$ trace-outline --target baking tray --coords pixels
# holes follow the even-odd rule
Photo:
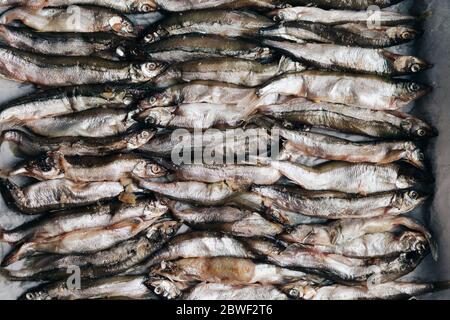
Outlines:
[[[450,280],[450,253],[448,249],[450,245],[450,178],[450,62],[450,0],[407,0],[400,4],[387,10],[408,11],[418,15],[427,13],[423,23],[425,34],[414,43],[391,49],[403,53],[412,53],[434,64],[434,68],[417,76],[416,80],[432,85],[435,89],[432,93],[418,101],[412,106],[411,113],[433,124],[439,131],[439,137],[430,140],[426,147],[426,152],[429,162],[429,169],[433,174],[436,180],[434,197],[411,214],[428,225],[438,242],[440,258],[436,263],[429,255],[414,272],[402,278],[402,280],[431,281],[441,281]],[[20,84],[0,79],[0,104],[33,91],[33,86]],[[35,283],[10,282],[0,274],[0,299],[15,299],[28,288],[33,287]],[[11,228],[19,225],[30,218],[19,214],[9,209],[0,196],[0,227]],[[7,167],[18,160],[12,154],[7,144],[3,144],[0,149],[0,168]],[[418,299],[450,299],[450,290],[419,296]],[[161,17],[157,14],[134,16],[140,24],[147,24]],[[10,250],[9,246],[5,244],[0,244],[0,258]]]

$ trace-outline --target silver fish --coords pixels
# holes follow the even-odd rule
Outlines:
[[[179,83],[197,80],[207,81],[212,80],[251,87],[258,86],[275,77],[290,72],[296,72],[305,70],[305,68],[301,63],[292,61],[292,60],[283,56],[278,62],[269,63],[263,64],[257,61],[248,60],[229,57],[219,58],[213,58],[183,62],[172,65],[152,81],[157,87],[164,88]]]
[[[450,285],[448,282],[420,283],[408,282],[390,282],[379,284],[348,286],[338,284],[328,285],[312,284],[305,281],[299,281],[294,283],[283,286],[281,290],[286,293],[289,297],[302,300],[377,300],[382,299],[387,300],[410,299],[428,293],[448,289]]]
[[[402,1],[403,0],[341,0],[295,0],[291,1],[287,1],[297,5],[318,7],[328,9],[342,9],[363,10],[370,9],[371,6],[376,6],[379,8],[383,8],[394,5]]]
[[[2,180],[2,192],[5,198],[14,206],[18,208],[21,212],[29,214],[35,214],[58,209],[74,207],[79,207],[95,203],[101,200],[106,200],[114,198],[120,195],[126,191],[126,187],[121,182],[103,182],[79,183],[64,179],[58,179],[35,183],[21,188],[10,180]]]
[[[61,256],[57,255],[43,256],[35,256],[24,259],[23,267],[19,269],[9,266],[6,273],[9,279],[14,280],[57,280],[67,277],[67,269],[72,266],[76,266],[80,268],[80,275],[83,279],[109,276],[121,273],[134,266],[144,261],[152,255],[155,251],[160,249],[169,239],[175,235],[182,223],[173,220],[165,219],[160,219],[153,224],[142,234],[135,238],[123,242],[111,248],[86,255],[75,255]]]
[[[398,76],[416,73],[427,69],[431,67],[428,63],[418,57],[395,54],[395,53],[381,49],[372,49],[331,44],[309,43],[296,43],[268,40],[263,40],[262,43],[268,46],[275,48],[288,55],[306,64],[314,66],[320,69],[336,71],[345,71],[349,72],[371,74],[385,76]]]
[[[293,188],[277,186],[266,187],[262,187],[253,187],[252,191],[260,195],[261,205],[268,208],[277,207],[306,215],[330,219],[368,218],[388,215],[393,216],[407,213],[415,209],[429,197],[424,194],[414,190],[395,191],[373,194],[366,196],[349,195],[336,192],[310,192]]]
[[[186,208],[178,208],[177,202],[169,204],[173,216],[194,229],[200,230],[223,231],[238,236],[248,237],[259,236],[275,236],[283,232],[284,228],[279,224],[269,221],[256,212],[249,211],[227,206],[221,207],[197,207],[189,206]]]
[[[295,124],[308,125],[332,129],[343,132],[369,136],[373,137],[391,139],[415,139],[433,137],[437,135],[437,131],[427,123],[415,117],[405,113],[397,111],[380,111],[354,107],[338,104],[320,102],[316,103],[312,101],[302,98],[293,98],[281,103],[263,106],[260,105],[257,112],[277,119],[283,121],[291,122]]]
[[[416,221],[407,217],[401,216],[399,217],[382,217],[370,219],[354,219],[340,220],[322,225],[299,225],[279,237],[285,241],[311,246],[320,251],[328,253],[340,254],[345,256],[358,258],[373,257],[392,256],[412,251],[416,251],[421,246],[426,246],[427,241],[436,259],[437,255],[436,245],[433,240],[429,231],[423,226]]]
[[[330,10],[326,10],[315,7],[299,6],[297,7],[290,7],[278,9],[271,12],[268,15],[274,18],[275,21],[305,21],[309,22],[334,25],[350,23],[367,23],[372,21],[376,21],[381,25],[395,25],[413,22],[419,19],[416,17],[396,12],[383,10],[378,12],[370,11]]]
[[[408,141],[384,142],[354,142],[329,135],[311,132],[296,130],[290,130],[282,128],[278,128],[281,137],[285,139],[291,143],[299,153],[313,157],[317,157],[329,160],[337,160],[356,163],[361,162],[384,164],[401,160],[414,165],[419,168],[424,169],[424,154],[414,142]]]
[[[206,11],[190,11],[171,15],[161,21],[159,21],[147,31],[143,39],[144,43],[153,43],[169,37],[194,33],[219,35],[229,37],[252,37],[256,36],[261,28],[265,28],[274,25],[273,21],[266,17],[258,14],[246,11],[230,10],[208,10]]]
[[[3,105],[0,114],[0,123],[18,123],[29,120],[35,120],[50,117],[58,116],[101,107],[125,109],[137,102],[142,97],[150,91],[150,87],[138,85],[103,85],[96,85],[56,88],[38,92],[33,94],[16,99]]]
[[[0,6],[9,6],[13,5],[33,8],[56,7],[60,7],[76,5],[92,5],[114,9],[126,13],[144,13],[157,10],[156,5],[154,0],[31,0],[33,1],[25,0],[0,0]]]
[[[142,232],[146,231],[154,222],[154,220],[145,220],[140,217],[136,217],[124,220],[105,227],[96,227],[84,229],[79,229],[49,238],[39,239],[33,239],[22,244],[2,260],[2,266],[6,266],[26,257],[40,253],[63,254],[86,254],[103,250],[110,248],[137,235]]]
[[[209,58],[232,57],[249,60],[268,61],[272,60],[276,54],[273,49],[240,39],[233,39],[212,35],[204,35],[192,34],[172,37],[156,42],[129,48],[122,49],[126,56],[136,59],[148,59],[173,63]]]
[[[53,214],[25,224],[11,230],[0,230],[0,241],[11,243],[15,243],[20,242],[26,239],[30,240],[50,238],[79,229],[83,229],[97,227],[104,227],[115,224],[123,220],[136,217],[140,217],[146,220],[154,220],[160,217],[168,211],[168,207],[164,205],[159,201],[144,199],[140,199],[133,205],[113,202],[108,204],[96,205],[90,207],[70,210]]]
[[[125,16],[117,12],[105,8],[89,6],[77,6],[65,8],[49,8],[37,9],[22,7],[13,8],[0,14],[0,24],[9,24],[15,21],[19,21],[23,24],[31,28],[41,32],[114,32],[122,36],[131,37],[135,37],[137,32],[132,22]]]
[[[0,25],[0,38],[2,42],[14,48],[39,54],[67,56],[96,56],[107,59],[113,60],[117,60],[121,57],[116,53],[116,49],[129,41],[128,38],[122,37],[113,33],[99,32],[94,33],[44,32],[38,32],[25,28],[21,28],[4,25]]]
[[[247,259],[227,257],[215,257],[213,258],[189,258],[172,261],[164,261],[158,266],[152,268],[150,272],[150,276],[164,277],[172,281],[189,283],[196,282],[222,283],[224,284],[243,285],[259,283],[262,284],[283,284],[301,279],[311,281],[316,280],[317,276],[306,274],[300,271],[292,270],[265,263],[260,263]]]
[[[67,156],[97,156],[106,155],[119,152],[125,152],[134,150],[144,145],[154,136],[155,131],[144,129],[134,128],[123,134],[111,137],[101,138],[68,137],[56,138],[45,138],[29,134],[22,131],[12,130],[2,132],[1,142],[9,142],[13,144],[13,149],[19,153],[31,156],[35,156],[45,152],[54,151],[59,151]]]
[[[305,72],[295,73],[284,75],[259,89],[258,94],[260,96],[272,94],[278,94],[286,96],[292,96],[303,97],[313,101],[336,103],[377,110],[396,110],[425,95],[430,92],[431,88],[427,86],[410,81],[402,80],[388,80],[384,78],[373,76],[345,74],[328,72],[312,71],[303,71]]]
[[[251,8],[272,9],[285,6],[287,1],[275,0],[214,0],[210,1],[200,0],[153,0],[155,10],[162,10],[166,11],[179,12],[193,10],[198,10],[214,8],[225,8],[230,9],[247,8]]]
[[[167,172],[166,169],[149,159],[138,155],[128,154],[121,154],[104,157],[85,157],[69,158],[59,152],[50,152],[48,153],[17,167],[10,172],[8,176],[20,175],[32,177],[41,180],[66,179],[78,182],[111,181],[121,181],[134,175],[147,179],[163,177]]]
[[[166,65],[160,62],[130,63],[126,62],[112,61],[94,57],[65,57],[59,56],[53,57],[20,51],[11,47],[0,46],[0,60],[2,63],[0,70],[0,74],[4,77],[8,79],[20,82],[27,82],[44,86],[61,86],[115,82],[137,83],[151,80],[165,69]]]
[[[56,282],[34,288],[26,292],[21,298],[24,300],[75,300],[98,299],[154,299],[152,292],[145,286],[146,276],[118,276],[94,280],[85,281],[82,289],[68,288],[67,281]]]

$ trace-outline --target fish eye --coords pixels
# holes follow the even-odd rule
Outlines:
[[[153,11],[153,7],[149,4],[142,4],[140,7],[140,11],[143,12],[149,12]]]
[[[150,70],[155,70],[157,68],[157,64],[152,62],[147,64],[147,68]]]
[[[300,293],[297,289],[292,289],[289,291],[289,295],[293,297],[299,297]]]
[[[401,36],[404,39],[412,39],[413,37],[413,33],[409,32],[410,31],[406,31],[402,33]]]
[[[152,33],[147,34],[144,38],[144,41],[148,43],[148,42],[152,42],[154,39],[154,37]]]
[[[157,98],[154,96],[153,96],[148,99],[149,103],[153,105],[157,103]]]
[[[414,82],[412,82],[408,84],[408,87],[411,92],[415,92],[419,91],[421,87],[420,86],[420,85]]]
[[[426,131],[423,129],[421,128],[416,131],[417,136],[422,137],[426,135]]]
[[[168,228],[167,227],[166,232],[167,235],[171,235],[176,231],[172,228]]]
[[[126,95],[123,99],[123,103],[126,105],[128,105],[132,104],[134,100],[133,98],[134,97],[130,95]]]
[[[148,116],[145,121],[146,124],[152,125],[156,124],[157,121],[155,120],[157,119],[151,116]]]
[[[417,191],[412,190],[410,191],[409,192],[409,197],[414,200],[417,200],[419,197],[419,195]]]
[[[156,165],[151,165],[151,172],[154,174],[158,174],[162,172],[163,172],[163,170],[160,166]]]
[[[421,70],[421,66],[418,64],[412,64],[410,68],[411,72],[414,72],[415,73],[420,71]]]
[[[154,290],[155,294],[160,295],[163,293],[163,289],[162,288],[158,286],[159,287],[155,287]]]
[[[419,152],[417,156],[419,158],[417,159],[421,161],[425,160],[425,156],[423,152]]]

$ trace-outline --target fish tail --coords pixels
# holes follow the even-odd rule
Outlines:
[[[449,290],[450,288],[450,281],[440,281],[436,282],[433,282],[432,284],[432,288],[431,292],[436,292],[440,291]]]
[[[1,267],[5,267],[10,265],[20,260],[21,259],[31,255],[32,251],[31,245],[23,244],[23,245],[9,253],[3,260],[0,265]]]

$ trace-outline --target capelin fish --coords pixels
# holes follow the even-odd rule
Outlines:
[[[413,167],[400,165],[395,163],[380,165],[364,163],[331,162],[313,167],[309,167],[299,164],[268,159],[270,166],[278,171],[286,177],[303,188],[308,190],[325,191],[334,191],[364,195],[388,191],[411,188],[419,184],[428,182],[430,179],[426,174]]]
[[[303,300],[377,300],[381,299],[386,300],[408,300],[424,294],[444,290],[448,290],[450,286],[449,282],[418,283],[410,282],[390,282],[379,284],[373,284],[366,286],[360,285],[346,286],[338,284],[326,285],[314,284],[303,281],[299,281],[294,283],[283,286],[279,288],[291,298]]]
[[[0,0],[0,6],[19,6],[32,8],[57,7],[61,7],[75,5],[92,5],[114,9],[126,13],[145,13],[157,10],[156,5],[154,0],[84,0],[35,0],[31,1],[27,0]]]
[[[139,217],[124,220],[112,225],[105,227],[99,227],[83,229],[79,229],[49,238],[31,240],[24,243],[7,255],[2,262],[2,266],[6,266],[26,257],[33,255],[45,253],[56,254],[86,254],[103,250],[110,248],[122,242],[132,238],[142,232],[146,231],[154,222],[154,220],[145,220]]]
[[[145,284],[157,295],[162,298],[167,299],[196,300],[281,300],[288,300],[289,298],[275,286],[269,285],[254,284],[244,285],[233,285],[213,283],[201,283],[191,287],[186,288],[183,284],[173,282],[164,278],[152,277]]]
[[[302,279],[308,281],[316,280],[318,277],[300,272],[302,271],[291,270],[265,263],[261,263],[248,259],[225,257],[215,257],[213,258],[190,258],[173,261],[164,261],[158,266],[152,268],[150,272],[150,276],[164,277],[172,281],[189,283],[198,282],[220,283],[227,284],[240,285],[253,284],[257,283],[278,285]]]
[[[429,246],[435,248],[435,244],[431,237],[430,233],[421,225],[415,221],[406,217],[382,217],[382,218],[335,221],[324,225],[306,225],[298,226],[279,237],[283,240],[301,244],[312,247],[320,252],[344,255],[348,257],[359,258],[381,257],[394,256],[404,253],[420,250],[423,247]],[[408,229],[410,225],[415,229]]]
[[[133,117],[136,121],[155,126],[166,128],[208,129],[211,128],[233,128],[238,127],[245,123],[255,112],[257,105],[250,105],[245,108],[242,105],[230,104],[191,103],[193,104],[182,104],[172,107],[159,107],[148,109],[138,113]]]
[[[233,164],[225,165],[209,165],[187,164],[182,164],[184,165],[177,166],[174,171],[176,177],[181,181],[197,181],[211,183],[216,183],[224,181],[239,184],[273,185],[283,176],[278,170],[269,165],[238,165]]]
[[[45,256],[36,256],[25,258],[23,263],[24,267],[17,269],[13,269],[14,264],[6,268],[6,273],[8,278],[15,281],[34,280],[41,280],[52,281],[61,279],[67,277],[67,269],[75,265],[80,268],[80,275],[83,279],[104,277],[118,274],[124,272],[128,269],[144,261],[163,246],[169,239],[173,237],[182,223],[167,219],[162,219],[157,221],[152,225],[142,234],[130,240],[125,241],[111,248],[87,255]]]
[[[264,40],[261,42],[269,47],[273,47],[305,64],[314,66],[320,69],[336,71],[344,71],[358,73],[371,74],[385,76],[398,76],[417,73],[431,67],[426,61],[414,56],[401,55],[382,49],[372,49],[331,44],[311,43],[294,43],[282,41]]]
[[[79,183],[64,179],[56,179],[35,183],[21,188],[10,180],[1,180],[1,189],[2,193],[11,206],[15,206],[22,212],[28,214],[36,214],[59,209],[84,206],[89,205],[101,200],[108,200],[116,197],[125,192],[126,187],[121,182],[101,182]]]
[[[372,11],[361,11],[339,10],[326,10],[315,7],[300,6],[296,7],[290,7],[278,9],[268,13],[268,15],[276,21],[303,21],[315,23],[335,25],[351,23],[367,23],[375,20],[379,25],[388,26],[414,22],[418,19],[417,17],[408,15],[401,13],[383,10],[375,13]]]
[[[264,62],[272,60],[276,53],[271,49],[258,44],[238,39],[233,39],[212,35],[201,35],[193,34],[191,35],[184,35],[171,37],[157,42],[123,49],[126,55],[133,59],[145,60],[149,59],[171,63],[183,62],[193,60],[198,60],[208,58],[233,57],[242,59],[263,61]]]
[[[354,142],[329,135],[318,133],[299,130],[290,130],[282,128],[277,128],[281,137],[292,144],[298,152],[307,156],[316,157],[329,160],[334,160],[358,163],[361,162],[381,164],[386,164],[401,160],[409,163],[421,169],[425,168],[424,161],[425,155],[414,142],[408,141],[382,142],[377,141],[359,142]]]
[[[56,88],[38,92],[33,94],[16,99],[3,105],[0,114],[0,124],[7,123],[19,123],[24,121],[41,119],[47,117],[52,117],[69,114],[96,108],[110,108],[125,109],[130,107],[151,91],[150,87],[143,85],[103,85],[98,85],[80,86]]]
[[[155,10],[159,10],[176,12],[180,12],[194,10],[199,10],[215,8],[228,9],[252,8],[261,9],[272,9],[286,6],[286,1],[276,0],[214,0],[210,1],[200,0],[153,0]]]
[[[58,151],[67,156],[101,156],[121,152],[129,152],[141,147],[151,140],[155,133],[153,130],[149,130],[135,127],[123,134],[111,137],[97,138],[69,137],[55,138],[46,138],[26,133],[22,131],[15,130],[3,131],[1,138],[1,142],[9,142],[13,144],[14,151],[22,155],[35,156],[47,152]]]
[[[9,173],[9,177],[17,175],[32,177],[41,180],[66,179],[78,182],[113,181],[122,181],[134,175],[144,179],[149,179],[162,177],[166,175],[167,171],[166,169],[152,160],[142,156],[131,154],[121,154],[102,157],[67,157],[63,154],[59,152],[50,152],[15,168]]]
[[[15,21],[19,21],[23,24],[37,31],[44,32],[113,32],[119,35],[127,37],[133,37],[137,36],[137,32],[132,22],[125,16],[115,11],[105,8],[89,6],[75,6],[77,7],[59,8],[49,8],[37,9],[22,7],[13,8],[0,14],[0,24],[9,24]]]
[[[380,216],[393,216],[407,213],[415,209],[426,200],[429,196],[414,190],[407,190],[386,192],[364,196],[352,195],[335,192],[312,192],[289,187],[275,186],[267,187],[261,186],[252,188],[253,192],[261,196],[261,205],[268,208],[277,207],[310,216],[318,217],[329,219],[368,218]]]
[[[144,276],[117,276],[93,280],[83,281],[83,289],[68,288],[67,281],[60,281],[40,286],[27,291],[20,299],[25,300],[75,300],[98,299],[154,299],[155,296],[152,293],[144,284],[147,278]]]
[[[249,237],[265,236],[272,237],[282,233],[284,229],[280,224],[272,222],[262,217],[259,213],[227,206],[221,207],[205,207],[207,208],[189,206],[186,208],[178,208],[177,203],[169,204],[171,210],[172,216],[186,224],[192,228],[199,230],[208,230],[229,233],[236,236]]]
[[[16,243],[26,240],[42,239],[49,238],[80,229],[99,227],[106,227],[117,223],[123,220],[133,218],[141,218],[145,220],[155,220],[168,212],[168,207],[156,200],[140,199],[133,205],[115,202],[107,204],[97,205],[84,208],[69,210],[63,212],[55,213],[37,220],[25,224],[11,230],[0,230],[0,241],[11,243]]]
[[[295,21],[297,22],[283,22],[274,26],[260,30],[260,36],[267,38],[274,38],[283,39],[296,42],[315,42],[367,48],[380,48],[389,47],[406,43],[418,38],[423,32],[410,26],[376,26],[369,28],[366,24],[350,23],[333,26],[316,23]]]
[[[207,81],[211,80],[251,87],[258,86],[277,76],[290,72],[297,72],[305,70],[305,66],[298,62],[295,62],[290,59],[283,56],[278,62],[269,63],[263,64],[257,61],[248,60],[229,57],[204,59],[184,62],[172,65],[152,81],[158,88],[165,88],[180,83],[198,80]]]
[[[194,181],[164,183],[147,181],[138,177],[134,177],[133,180],[143,192],[153,192],[170,198],[175,200],[188,202],[205,205],[218,205],[223,203],[241,191],[243,187],[230,182],[210,183],[206,183]]]
[[[161,21],[150,27],[143,38],[144,43],[153,43],[169,37],[194,33],[219,35],[229,37],[253,37],[257,36],[260,29],[270,27],[275,23],[267,17],[248,11],[228,10],[207,10],[205,11],[190,11],[171,15]]]
[[[404,0],[341,0],[294,0],[287,2],[291,2],[295,5],[308,6],[317,7],[327,9],[340,9],[363,10],[370,9],[371,6],[376,6],[379,8],[383,8],[392,6]]]
[[[276,79],[262,87],[258,90],[258,95],[261,96],[272,94],[277,94],[285,96],[293,96],[306,98],[313,101],[336,103],[376,110],[396,110],[427,94],[431,91],[430,87],[412,81],[402,80],[390,80],[380,77],[365,75],[358,75],[316,71],[303,71],[305,72],[287,74]]]
[[[343,132],[369,136],[378,138],[393,139],[422,139],[436,136],[437,132],[433,127],[421,120],[415,117],[405,113],[397,111],[380,111],[354,107],[338,104],[319,102],[318,103],[302,98],[294,98],[276,104],[260,106],[256,112],[272,117],[281,121],[286,121],[302,125],[308,125],[332,129]]]
[[[193,81],[189,83],[179,84],[164,89],[160,92],[151,94],[143,99],[139,105],[141,109],[147,109],[157,107],[167,107],[181,104],[202,103],[218,104],[222,103],[247,105],[252,102],[256,103],[258,99],[257,94],[257,89],[244,87],[233,84],[211,81]],[[268,100],[267,105],[277,100]]]
[[[37,32],[26,28],[22,28],[4,25],[0,25],[0,40],[4,43],[14,48],[39,54],[67,56],[95,56],[112,60],[117,60],[121,57],[117,53],[117,48],[122,46],[128,42],[128,38],[122,37],[113,33],[100,32],[92,33]]]
[[[247,239],[246,242],[254,251],[267,256],[268,261],[277,265],[287,268],[298,269],[308,273],[322,275],[337,282],[348,283],[360,282],[381,283],[395,280],[406,274],[412,272],[426,255],[428,249],[427,245],[418,247],[416,251],[401,254],[395,257],[377,258],[369,258],[365,259],[351,258],[340,255],[323,253],[310,247],[296,244],[292,244],[285,248],[275,244],[269,240]]]
[[[93,57],[78,57],[48,56],[25,52],[10,47],[0,46],[0,74],[6,78],[14,81],[31,83],[44,86],[61,86],[115,82],[137,83],[149,81],[163,71],[166,67],[165,63],[157,62],[152,62],[134,63],[114,61]]]

